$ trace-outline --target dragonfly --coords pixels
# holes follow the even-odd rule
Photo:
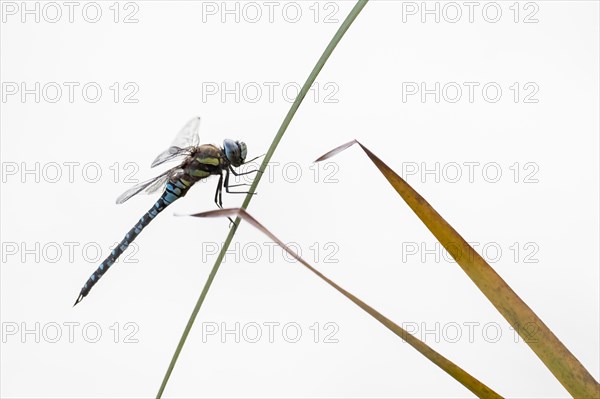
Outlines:
[[[247,147],[244,142],[225,139],[221,148],[211,144],[200,144],[199,134],[200,118],[196,117],[188,122],[177,135],[171,146],[156,157],[150,167],[155,167],[168,162],[181,159],[178,165],[151,179],[140,183],[129,189],[117,198],[116,203],[122,204],[139,193],[153,194],[162,188],[163,192],[152,208],[141,217],[137,223],[125,236],[98,267],[83,286],[75,302],[74,306],[83,300],[98,281],[153,219],[175,201],[185,196],[190,188],[196,183],[211,176],[219,176],[217,187],[214,200],[218,207],[222,208],[222,192],[224,187],[227,193],[240,194],[249,194],[243,191],[231,191],[230,188],[248,184],[229,184],[230,173],[237,176],[258,172],[258,170],[253,170],[238,174],[234,169],[252,161],[259,157],[246,162]]]

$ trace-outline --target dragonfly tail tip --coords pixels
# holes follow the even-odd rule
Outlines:
[[[81,293],[76,300],[73,306],[73,307],[77,305],[82,300],[84,296]]]

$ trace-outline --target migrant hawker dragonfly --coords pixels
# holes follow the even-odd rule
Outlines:
[[[246,163],[247,147],[244,142],[225,139],[221,148],[211,144],[200,144],[198,132],[201,118],[197,117],[189,121],[177,135],[171,147],[159,154],[152,163],[151,168],[179,158],[183,158],[179,164],[156,177],[136,185],[117,198],[117,204],[121,204],[141,192],[153,193],[163,188],[163,193],[153,206],[125,236],[117,246],[89,278],[82,288],[74,306],[87,296],[92,288],[149,223],[162,211],[176,200],[184,196],[195,183],[212,175],[220,176],[214,200],[218,207],[222,209],[222,190],[224,186],[227,193],[248,193],[239,191],[230,191],[231,187],[241,186],[245,184],[229,185],[230,172],[237,176],[258,172],[254,170],[243,173],[237,173],[234,169]]]

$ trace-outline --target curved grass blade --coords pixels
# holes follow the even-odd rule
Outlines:
[[[503,398],[501,396],[454,363],[437,352],[426,344],[361,300],[335,283],[309,264],[294,251],[290,248],[253,217],[243,209],[238,208],[226,209],[205,212],[189,215],[196,217],[228,217],[235,216],[246,221],[266,235],[275,242],[299,262],[320,278],[373,317],[398,336],[455,379],[480,398]]]
[[[268,150],[256,176],[242,205],[243,210],[247,208],[266,168],[283,135],[287,129],[303,100],[310,89],[316,78],[330,56],[346,32],[368,2],[368,0],[358,0],[356,4],[340,26],[314,67],[284,119]],[[225,255],[236,232],[241,219],[238,217],[230,229],[222,248],[218,256],[187,323],[164,377],[156,397],[161,398],[184,344],[213,281]]]
[[[340,146],[320,157],[317,161],[325,160],[357,143],[407,204],[451,255],[480,290],[519,334],[557,379],[574,398],[600,398],[600,385],[574,356],[543,322],[494,270],[433,207],[403,179],[373,153],[359,142],[355,140]]]

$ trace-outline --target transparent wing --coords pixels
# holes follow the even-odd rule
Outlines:
[[[183,170],[182,169],[178,167],[174,168],[169,170],[170,173],[165,176],[158,179],[157,179],[152,183],[144,190],[144,194],[152,194],[159,190],[164,188],[169,179],[179,172]]]
[[[129,199],[134,196],[145,190],[146,193],[153,193],[165,184],[169,179],[172,176],[181,170],[178,166],[169,170],[158,176],[138,184],[126,191],[117,198],[116,203],[121,204]]]
[[[186,124],[177,135],[172,144],[171,147],[159,154],[152,163],[151,167],[154,167],[166,162],[174,159],[180,156],[186,156],[191,153],[190,149],[199,145],[199,130],[201,119],[200,117],[195,117],[186,123]]]
[[[194,117],[186,123],[186,124],[177,135],[172,144],[172,146],[176,147],[183,148],[191,146],[197,146],[199,143],[199,130],[201,119],[200,117]]]
[[[157,156],[153,162],[152,161],[151,167],[154,167],[175,159],[182,156],[187,156],[191,154],[194,148],[193,146],[185,148],[181,148],[176,146],[172,146],[167,149]]]

